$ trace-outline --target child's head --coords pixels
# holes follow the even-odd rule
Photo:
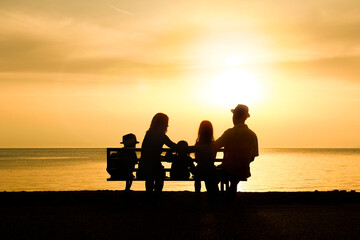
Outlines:
[[[198,137],[196,141],[197,142],[206,143],[210,143],[214,141],[213,131],[213,127],[211,122],[206,120],[205,120],[200,123],[198,134]]]
[[[135,147],[137,143],[140,143],[136,140],[136,136],[134,134],[130,133],[131,134],[127,134],[123,136],[123,141],[120,143],[125,145],[123,146],[125,147]]]
[[[177,151],[179,155],[187,155],[188,151],[188,143],[186,141],[182,140],[183,141],[179,141],[177,144]]]

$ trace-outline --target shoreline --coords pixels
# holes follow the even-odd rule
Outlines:
[[[360,193],[353,190],[348,191],[344,190],[335,190],[331,191],[306,191],[280,192],[276,191],[272,192],[237,192],[237,202],[248,203],[267,203],[272,202],[281,204],[288,203],[345,203],[360,203]],[[136,191],[132,190],[128,192],[121,190],[79,190],[77,191],[20,191],[10,192],[6,191],[0,192],[0,204],[15,203],[12,201],[19,198],[23,201],[48,200],[52,199],[53,200],[59,199],[73,201],[86,197],[98,202],[100,205],[105,198],[111,202],[113,198],[121,197],[131,199],[133,204],[140,203],[135,200],[145,197],[146,193],[145,191]],[[174,196],[179,197],[183,200],[192,201],[196,200],[196,194],[192,191],[162,191],[162,197],[164,200],[168,197],[175,200]],[[201,197],[206,198],[206,192],[200,192]]]
[[[201,193],[199,198],[194,192],[163,192],[159,207],[147,203],[145,191],[132,191],[127,193],[123,191],[66,191],[62,192],[0,192],[0,230],[5,239],[360,239],[360,230],[356,227],[360,221],[360,193],[339,191],[319,192],[238,192],[236,201],[232,205],[221,204],[214,206],[208,205],[206,193]]]

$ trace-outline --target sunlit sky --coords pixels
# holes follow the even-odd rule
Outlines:
[[[260,147],[360,147],[360,0],[339,1],[329,0],[295,1],[288,0],[266,1],[220,1],[152,1],[78,0],[74,1],[52,0],[2,0],[0,4],[0,147],[99,147],[120,146],[122,135],[133,132],[141,142],[154,114],[164,111],[170,118],[168,135],[173,141],[186,140],[193,145],[201,120],[210,120],[214,126],[216,138],[233,125],[230,110],[240,103],[249,105],[251,116],[246,123],[258,134]]]

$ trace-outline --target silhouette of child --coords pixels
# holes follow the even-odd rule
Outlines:
[[[189,156],[188,151],[188,143],[185,141],[179,141],[177,144],[177,154],[172,156],[172,163],[170,173],[170,178],[173,179],[177,179],[179,180],[184,179],[189,179],[190,175],[190,172],[194,174],[195,167],[193,163],[193,159]]]
[[[111,162],[108,166],[107,170],[112,178],[122,179],[126,180],[126,186],[125,190],[128,191],[130,190],[134,176],[132,173],[134,168],[138,161],[135,151],[136,144],[139,143],[136,139],[136,136],[131,133],[130,134],[124,135],[121,144],[124,144],[124,148],[120,151],[115,154],[111,154]]]
[[[213,150],[213,146],[212,145],[214,141],[213,131],[213,127],[210,121],[205,120],[200,123],[198,134],[198,137],[195,144],[195,159],[197,163],[196,169],[195,182],[195,192],[200,194],[201,181],[205,181],[205,185],[208,193],[209,201],[211,202],[216,201],[218,194],[218,183],[216,171],[216,168],[214,164],[216,154]]]

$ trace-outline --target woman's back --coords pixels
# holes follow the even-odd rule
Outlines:
[[[162,152],[162,148],[165,143],[167,139],[167,136],[163,133],[158,132],[148,130],[150,131],[147,131],[142,144],[142,158],[152,158],[157,156],[159,157]]]

